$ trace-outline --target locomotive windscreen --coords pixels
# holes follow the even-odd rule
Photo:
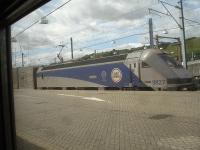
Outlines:
[[[166,54],[159,54],[160,57],[166,62],[169,67],[182,67],[175,59],[170,56]]]

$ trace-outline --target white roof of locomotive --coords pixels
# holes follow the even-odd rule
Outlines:
[[[162,51],[158,49],[144,49],[146,50],[141,50],[135,51],[129,54],[128,53],[127,59],[133,59],[138,60],[138,59],[142,60],[146,60],[150,55],[157,53],[162,53]]]

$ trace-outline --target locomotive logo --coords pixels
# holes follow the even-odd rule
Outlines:
[[[122,78],[122,73],[120,69],[116,68],[114,68],[111,73],[111,77],[113,82],[116,83],[120,82]]]

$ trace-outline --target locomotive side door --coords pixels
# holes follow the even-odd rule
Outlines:
[[[133,82],[134,86],[138,86],[136,83],[136,79],[138,84],[138,80],[139,82],[141,80],[141,76],[140,65],[139,61],[136,61],[132,63],[133,69],[131,69],[135,72],[133,72],[135,76],[135,80],[134,80]],[[135,81],[135,85],[134,82],[134,81]]]
[[[127,59],[126,62],[127,67],[129,67],[129,72],[130,70],[129,75],[129,86],[133,87],[136,86],[137,86],[135,82],[136,81],[135,77],[136,78],[140,79],[140,64],[136,61],[132,59]]]
[[[140,63],[138,62],[133,62],[133,64],[134,74],[138,77],[136,78],[140,79]]]

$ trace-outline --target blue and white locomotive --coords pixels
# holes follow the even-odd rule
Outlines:
[[[148,49],[144,50],[141,50],[126,54],[106,57],[81,61],[75,61],[67,63],[52,65],[40,68],[37,72],[37,88],[56,88],[58,87],[65,88],[125,88],[129,87],[138,89],[143,88],[150,88],[154,90],[160,90],[177,89],[187,87],[191,87],[193,83],[192,75],[172,58],[165,53],[158,49]]]

